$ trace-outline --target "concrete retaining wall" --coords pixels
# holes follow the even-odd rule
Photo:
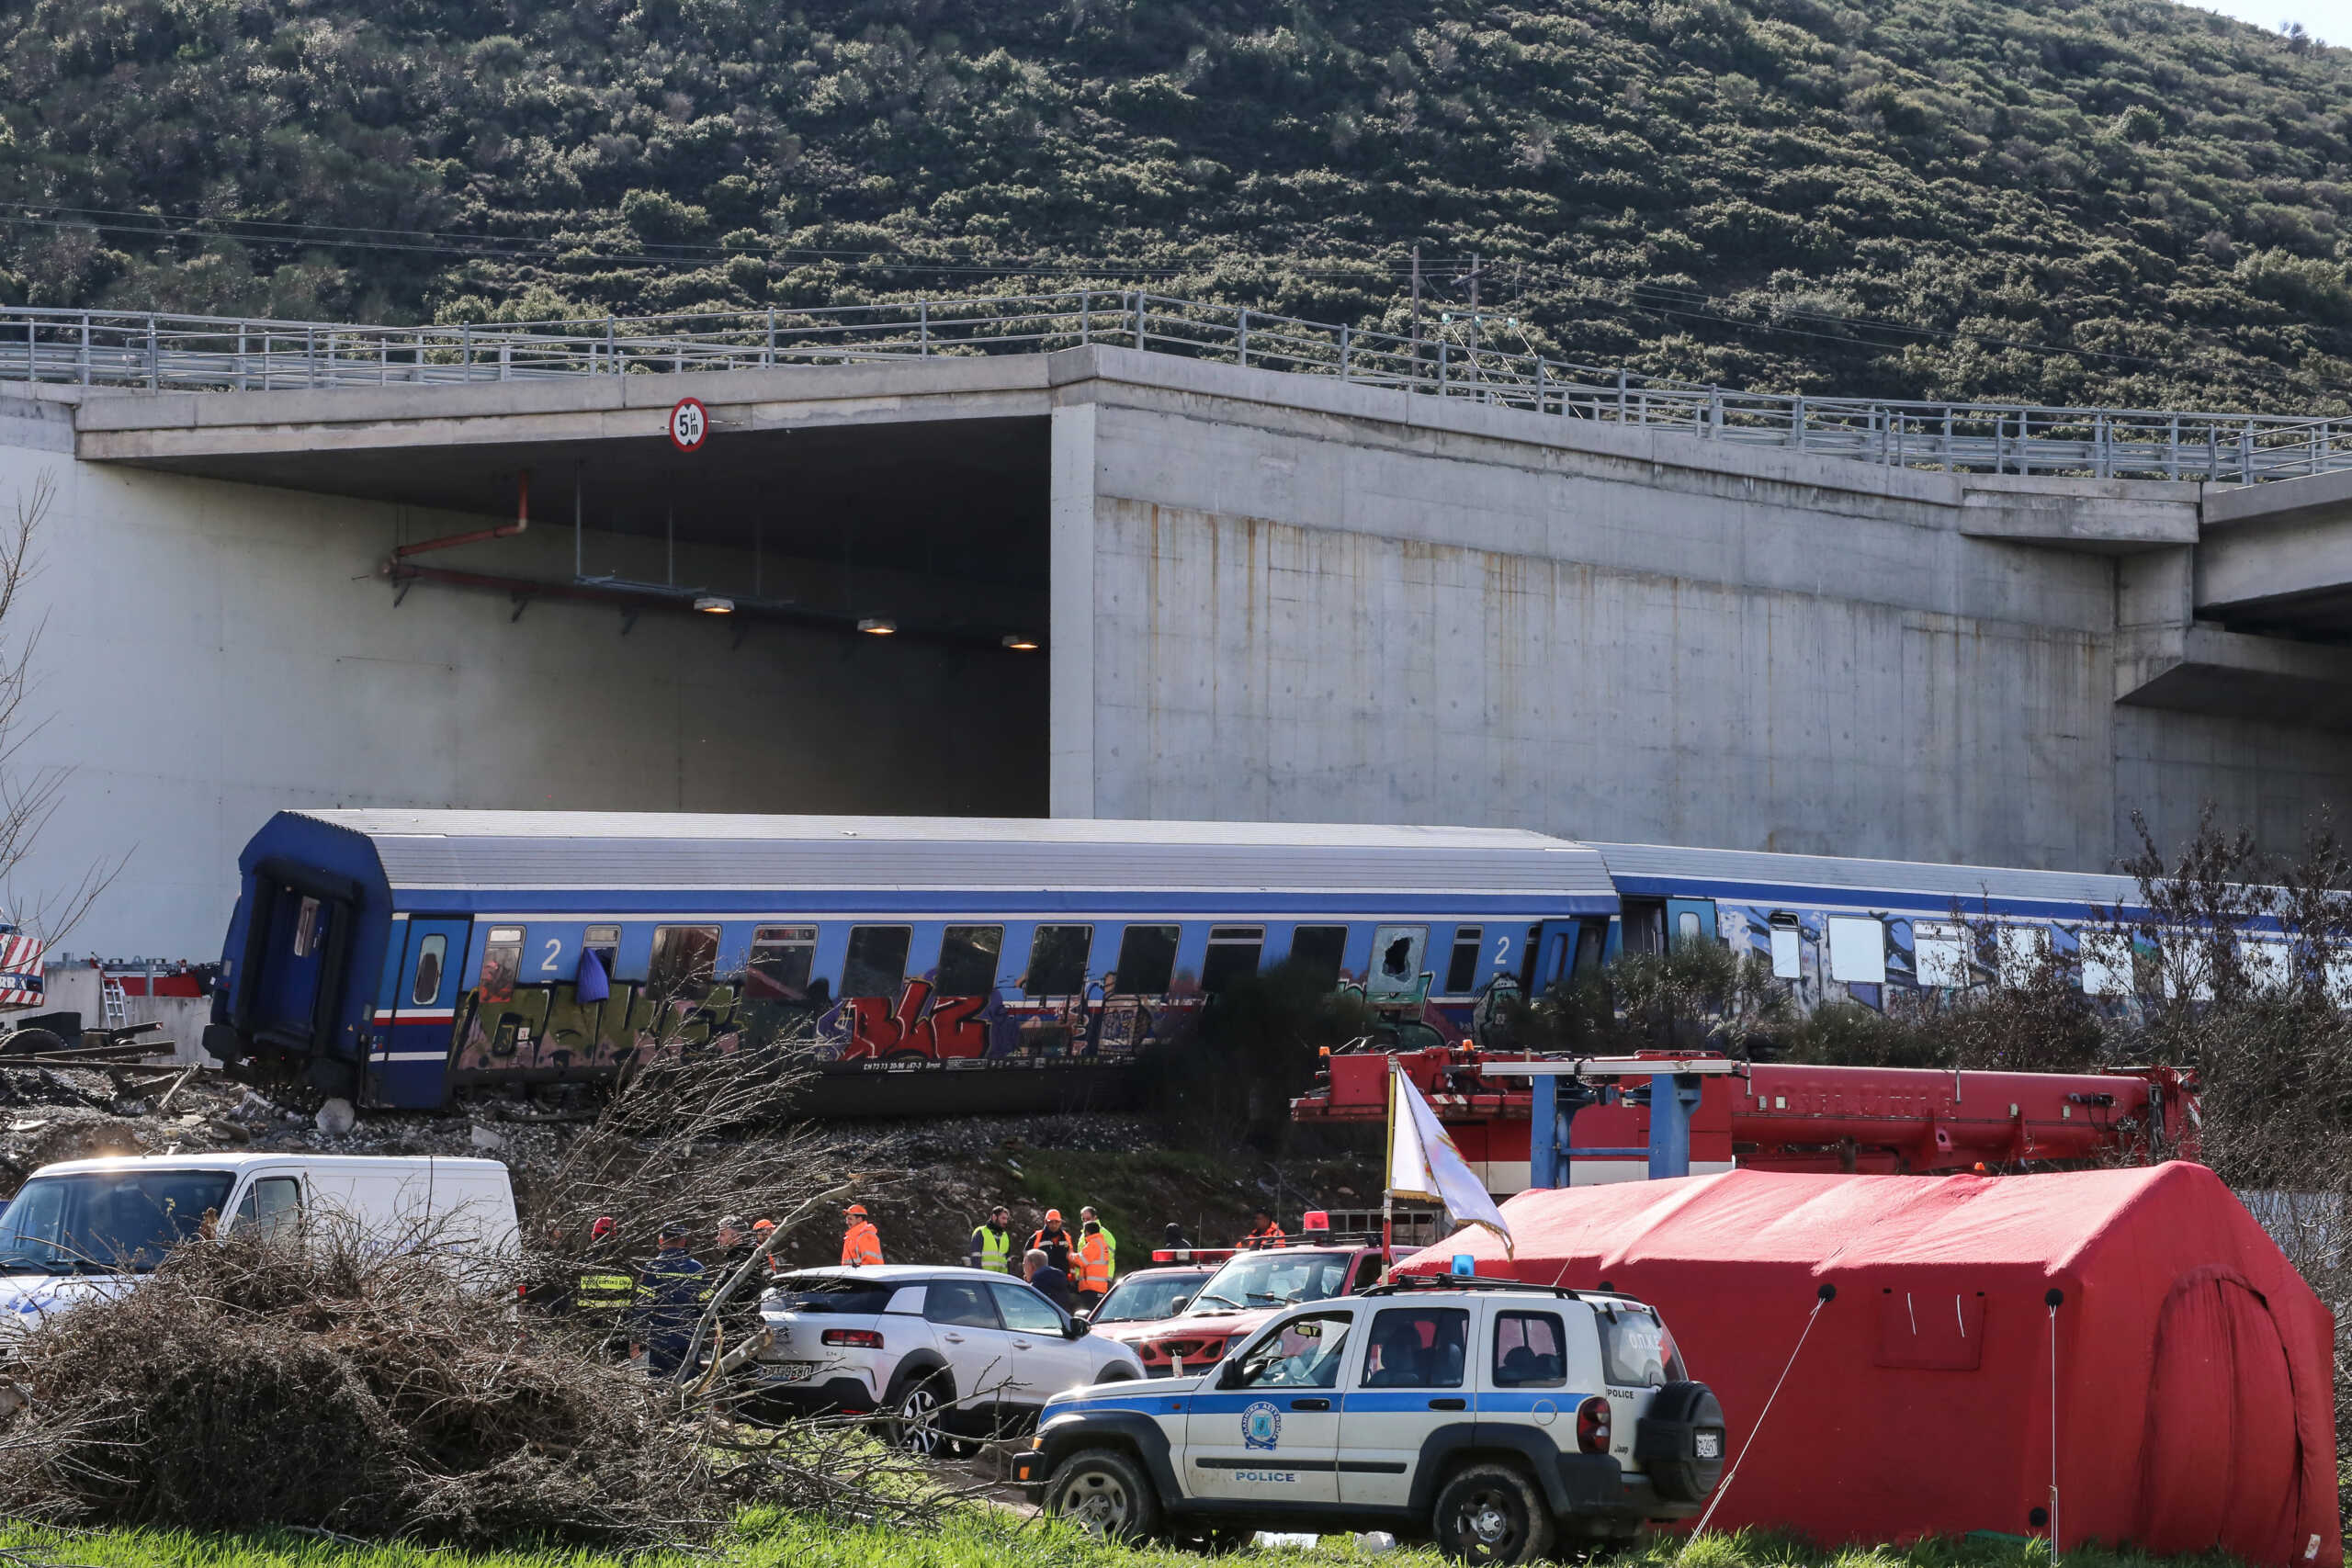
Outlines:
[[[1057,750],[1056,809],[1119,816],[1420,820],[1525,826],[1583,838],[2102,870],[2134,846],[2129,813],[2143,809],[2171,840],[2209,797],[2282,847],[2343,787],[2352,751],[2343,733],[2117,705],[2118,570],[2151,552],[2188,556],[2199,493],[2197,485],[1960,478],[1763,452],[1421,399],[1398,411],[1355,389],[1311,387],[1288,407],[1255,393],[1298,378],[1175,371],[1152,382],[1109,380],[1057,426],[1057,628],[1081,619],[1058,574],[1091,542],[1088,667],[1057,682],[1057,738],[1084,706],[1088,745]]]

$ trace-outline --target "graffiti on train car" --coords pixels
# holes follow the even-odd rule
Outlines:
[[[1016,983],[978,995],[944,995],[935,973],[906,980],[896,995],[830,997],[821,981],[787,998],[744,977],[670,987],[666,997],[644,983],[610,980],[583,1000],[580,983],[527,984],[493,945],[479,983],[461,996],[454,1016],[452,1069],[464,1079],[521,1075],[571,1077],[607,1073],[662,1049],[729,1051],[806,1032],[829,1070],[854,1072],[1025,1067],[1074,1063],[1128,1065],[1151,1049],[1184,1046],[1198,1030],[1206,1000],[1193,974],[1179,973],[1164,994],[1122,993],[1111,971],[1067,995],[1032,998]],[[1424,971],[1403,984],[1341,973],[1334,991],[1366,1002],[1374,1019],[1413,1046],[1458,1043],[1472,1037],[1503,993],[1517,994],[1508,976],[1490,983],[1472,1007],[1450,1007],[1430,999],[1433,976]]]
[[[548,1071],[563,1076],[610,1071],[664,1044],[674,1048],[735,1050],[753,1021],[731,986],[715,986],[700,998],[678,996],[658,999],[645,986],[614,982],[603,999],[582,1001],[577,984],[479,986],[462,996],[454,1021],[452,1068],[464,1076]]]
[[[847,1068],[930,1064],[1013,1066],[1063,1061],[1126,1062],[1151,1047],[1182,1044],[1196,1026],[1204,1000],[1186,975],[1176,977],[1177,989],[1155,995],[1118,994],[1114,974],[1064,997],[1028,998],[1018,987],[1002,987],[982,995],[940,995],[933,976],[908,980],[897,996],[847,997],[816,1018],[820,1051]]]

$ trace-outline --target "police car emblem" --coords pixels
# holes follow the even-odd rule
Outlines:
[[[1272,1403],[1261,1401],[1247,1407],[1242,1414],[1241,1429],[1247,1449],[1272,1450],[1277,1448],[1281,1423],[1281,1414]]]

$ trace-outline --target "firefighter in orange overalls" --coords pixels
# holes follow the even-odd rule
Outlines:
[[[846,1224],[841,1260],[842,1267],[878,1266],[884,1262],[876,1229],[869,1221],[866,1209],[861,1203],[853,1203],[844,1210]]]
[[[1080,1310],[1091,1312],[1109,1291],[1113,1279],[1110,1239],[1095,1219],[1083,1221],[1082,1232],[1074,1259],[1078,1267],[1078,1290]]]

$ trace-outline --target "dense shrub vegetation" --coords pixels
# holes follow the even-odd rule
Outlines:
[[[673,310],[1043,285],[1085,276],[1361,322],[1404,319],[1407,253],[1498,260],[1484,288],[1504,342],[1728,384],[1958,397],[2300,408],[2339,406],[2352,331],[2345,223],[2352,215],[2352,55],[2162,0],[667,0],[459,5],[444,0],[128,0],[96,7],[28,0],[0,13],[0,293],[6,300],[386,319]]]

